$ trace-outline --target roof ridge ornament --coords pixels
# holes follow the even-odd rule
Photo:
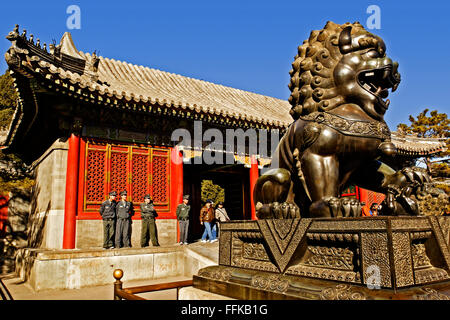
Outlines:
[[[85,58],[81,56],[74,43],[70,32],[65,32],[60,41],[60,49],[61,53],[83,60],[85,60]]]

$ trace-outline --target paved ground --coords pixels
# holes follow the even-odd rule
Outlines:
[[[113,300],[113,279],[110,285],[107,285],[67,290],[48,290],[36,292],[26,283],[23,282],[13,274],[1,276],[3,282],[11,294],[14,300]],[[186,247],[198,254],[214,261],[217,261],[218,251],[218,243],[210,244],[202,244],[198,242]],[[162,279],[134,281],[127,281],[123,283],[123,288],[183,280],[189,280],[193,277],[181,276],[171,277]],[[138,294],[146,299],[157,300],[176,300],[176,289],[171,289],[148,293]]]
[[[14,300],[113,300],[113,280],[110,285],[81,288],[82,289],[62,290],[49,290],[36,292],[26,283],[21,282],[20,279],[14,277],[14,275],[9,275],[2,278],[4,283],[10,292]],[[156,292],[139,294],[144,298],[154,300],[176,300],[176,289],[171,289]],[[128,287],[145,285],[168,282],[193,279],[181,276],[179,277],[174,277],[154,280],[142,281],[132,281],[124,282],[123,286],[124,288]]]

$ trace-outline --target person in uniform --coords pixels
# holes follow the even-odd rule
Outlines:
[[[114,248],[115,223],[116,217],[116,203],[115,199],[117,194],[114,190],[109,193],[109,199],[103,202],[99,210],[101,216],[103,220],[103,227],[104,233],[103,240],[104,238],[103,248],[110,249]]]
[[[127,192],[123,191],[120,195],[121,195],[121,199],[116,205],[116,216],[117,222],[116,221],[115,248],[127,247],[131,247],[131,243],[130,239],[131,235],[131,217],[134,213],[132,202],[126,201],[127,196]]]
[[[189,195],[184,195],[183,198],[183,203],[179,204],[176,211],[176,215],[179,223],[180,235],[180,240],[179,244],[181,245],[189,243],[187,242],[189,223],[189,219],[190,205],[188,205],[189,199]]]
[[[155,218],[158,216],[153,204],[152,198],[148,194],[144,196],[144,203],[140,204],[141,216],[141,247],[147,247],[149,244],[149,239],[151,236],[152,246],[159,246],[157,235],[157,231],[156,227]]]

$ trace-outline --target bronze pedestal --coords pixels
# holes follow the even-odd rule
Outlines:
[[[449,235],[450,217],[385,217],[274,219],[251,221],[235,221],[221,224],[219,265],[201,269],[194,279],[194,287],[215,293],[239,299],[450,299],[450,268]]]

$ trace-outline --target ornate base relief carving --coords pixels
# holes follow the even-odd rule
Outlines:
[[[309,246],[307,251],[311,254],[307,261],[304,262],[305,265],[320,267],[331,268],[341,270],[354,270],[353,261],[353,251],[348,248],[325,247],[323,246]]]
[[[268,277],[267,277],[260,275],[256,275],[252,277],[251,281],[251,285],[254,287],[264,289],[268,289],[272,291],[282,292],[282,293],[286,292],[289,286],[289,281],[277,275],[272,275]]]
[[[412,298],[415,300],[450,300],[450,296],[443,294],[442,294],[431,288],[424,287],[422,289],[425,293],[421,295],[416,295]]]
[[[237,277],[249,286],[258,290],[274,292],[291,296],[293,288],[285,284],[294,282],[297,287],[294,296],[300,299],[306,298],[319,299],[339,299],[372,297],[380,292],[390,299],[394,297],[399,288],[404,292],[411,292],[410,298],[419,291],[423,283],[432,286],[442,283],[449,286],[446,290],[450,292],[450,269],[448,263],[449,254],[447,245],[439,224],[430,217],[378,217],[372,218],[298,219],[283,221],[245,221],[228,224],[221,231],[219,261],[221,267],[227,267],[247,276],[241,278],[220,272],[198,273],[210,279],[230,282]],[[313,282],[318,282],[319,291],[311,292],[301,286]],[[341,286],[331,286],[328,281],[341,282]],[[373,284],[374,288],[366,287]]]
[[[321,300],[366,300],[367,296],[363,293],[356,291],[354,287],[347,285],[343,284],[339,284],[334,287],[330,287],[323,290],[320,294]]]

